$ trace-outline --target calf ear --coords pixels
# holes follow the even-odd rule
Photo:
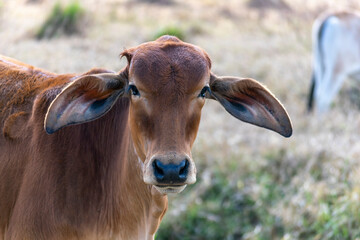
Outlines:
[[[214,99],[221,103],[224,108],[232,115],[240,120],[275,131],[285,137],[290,137],[292,134],[292,125],[289,117],[286,111],[282,105],[268,89],[255,80],[251,79],[244,79],[233,77],[217,77],[212,74],[210,80],[210,86],[211,94],[210,98]]]
[[[88,122],[99,118],[109,111],[116,101],[124,92],[128,80],[121,74],[104,73],[102,74],[85,75],[75,80],[62,90],[51,103],[46,114],[44,125],[46,132],[50,134],[66,126]]]

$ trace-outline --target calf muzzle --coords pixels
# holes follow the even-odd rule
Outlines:
[[[179,164],[173,163],[164,164],[160,160],[156,159],[152,162],[152,164],[155,178],[159,185],[176,185],[183,184],[186,180],[188,175],[189,167],[189,160],[187,159],[182,160]]]

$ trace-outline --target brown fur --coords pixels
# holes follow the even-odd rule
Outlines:
[[[51,101],[65,85],[76,78],[75,74],[57,75],[43,71],[7,58],[1,58],[0,63],[0,98],[3,135],[0,139],[0,239],[148,239],[153,235],[167,207],[166,197],[156,193],[151,194],[151,187],[143,183],[136,155],[131,151],[130,136],[128,129],[128,115],[129,101],[125,98],[119,100],[110,112],[100,119],[92,122],[66,128],[53,135],[46,134],[43,128],[44,116]],[[109,72],[105,70],[95,69],[84,74]]]
[[[144,181],[150,184],[156,184],[153,178],[152,165],[153,159],[161,159],[162,162],[178,164],[183,158],[188,158],[190,163],[189,177],[186,184],[194,183],[196,172],[195,164],[191,157],[191,147],[196,137],[201,115],[201,109],[204,103],[204,99],[198,98],[198,94],[205,85],[209,83],[211,63],[207,54],[201,49],[193,45],[185,43],[173,37],[165,36],[156,41],[145,43],[137,47],[124,51],[121,55],[127,57],[129,64],[126,70],[130,84],[136,85],[142,97],[140,98],[135,97],[131,98],[130,119],[130,126],[134,141],[136,152],[144,163]]]

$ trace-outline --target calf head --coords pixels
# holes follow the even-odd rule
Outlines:
[[[130,101],[129,122],[132,138],[136,153],[143,164],[143,179],[145,183],[153,185],[162,193],[177,193],[196,181],[196,168],[191,153],[191,149],[197,134],[202,109],[206,98],[216,100],[233,116],[243,121],[275,131],[288,138],[292,133],[292,128],[290,120],[285,110],[279,101],[271,94],[269,90],[255,80],[232,77],[217,77],[211,71],[211,62],[208,56],[201,48],[185,43],[174,37],[164,36],[155,41],[146,43],[137,47],[126,50],[121,54],[128,59],[128,66],[118,74],[97,74],[80,77],[68,85],[55,99],[50,105],[45,120],[45,128],[48,133],[52,133],[67,125],[77,124],[90,121],[100,117],[108,111],[119,97],[128,97]]]

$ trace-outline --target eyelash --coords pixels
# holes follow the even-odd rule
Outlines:
[[[205,86],[201,91],[199,95],[198,96],[198,97],[205,98],[206,91],[207,92],[210,90],[208,86]]]
[[[140,96],[140,94],[138,90],[135,85],[129,85],[129,90],[130,90],[132,95],[135,96]]]

